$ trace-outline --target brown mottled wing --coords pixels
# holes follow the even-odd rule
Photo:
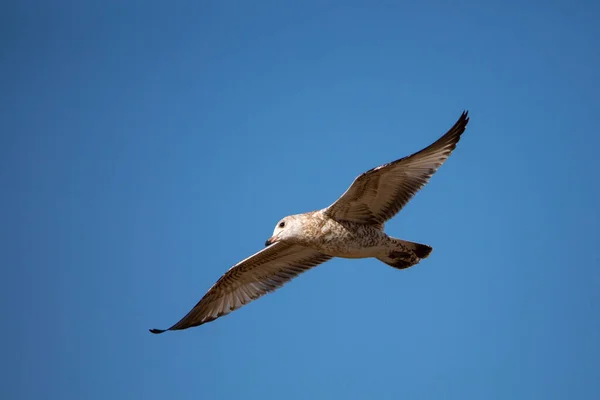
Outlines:
[[[295,277],[311,268],[332,258],[315,250],[298,245],[288,244],[278,242],[269,246],[232,267],[211,287],[205,295],[187,315],[167,330],[179,330],[197,326],[214,320],[235,310],[267,293],[274,291]],[[166,330],[151,329],[151,333],[161,333]]]
[[[325,210],[325,214],[334,219],[369,224],[380,225],[398,213],[408,202],[428,181],[449,156],[456,146],[469,120],[466,110],[451,129],[438,140],[426,148],[412,155],[372,169],[358,176],[345,193],[333,204]]]

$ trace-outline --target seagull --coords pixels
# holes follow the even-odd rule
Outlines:
[[[178,322],[167,329],[149,329],[154,334],[194,327],[210,322],[235,310],[266,294],[274,291],[304,272],[335,257],[351,259],[364,258],[375,258],[396,269],[405,269],[413,266],[429,256],[432,250],[430,246],[391,237],[384,232],[384,223],[396,215],[427,182],[454,150],[469,121],[468,112],[464,111],[452,128],[434,143],[414,154],[374,168],[358,176],[342,196],[327,208],[302,214],[291,215],[282,219],[276,224],[273,234],[265,243],[265,248],[233,266],[211,287],[200,301]]]

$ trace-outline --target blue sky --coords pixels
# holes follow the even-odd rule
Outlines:
[[[378,2],[354,1],[232,1],[178,2],[20,2],[1,6],[0,160],[2,343],[0,397],[8,399],[156,399],[161,398],[418,399],[600,398],[600,291],[598,149],[600,70],[599,2]],[[456,151],[422,191],[385,228],[390,235],[433,245],[433,255],[416,267],[399,272],[375,260],[333,260],[230,315],[197,328],[155,336],[146,329],[168,327],[184,315],[231,265],[261,249],[281,216],[327,207],[365,170],[409,154],[431,143],[454,123],[464,108],[472,119]]]

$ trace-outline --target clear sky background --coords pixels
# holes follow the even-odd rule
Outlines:
[[[15,2],[1,6],[0,95],[1,317],[0,397],[4,399],[533,399],[600,399],[600,290],[598,153],[600,102],[600,3],[563,1],[430,2],[304,1],[229,1],[188,2]],[[399,272],[375,260],[333,260],[230,315],[197,328],[155,336],[147,328],[165,328],[180,319],[231,265],[261,249],[281,216],[327,207],[365,170],[412,153],[431,143],[453,124],[465,108],[472,119],[455,152],[424,189],[385,228],[390,235],[433,245],[434,253],[417,267]]]

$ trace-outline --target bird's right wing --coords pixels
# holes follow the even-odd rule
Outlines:
[[[431,177],[450,155],[456,146],[470,119],[465,111],[451,129],[434,143],[420,151],[412,155],[372,169],[360,175],[340,198],[325,210],[325,215],[339,221],[348,221],[365,224],[381,225],[398,213],[418,191],[428,182]]]
[[[311,268],[329,260],[331,257],[309,248],[298,245],[276,242],[237,264],[225,273],[208,291],[205,295],[187,315],[167,330],[180,330],[200,325],[214,320],[235,310],[267,293],[274,291],[295,277]],[[161,333],[166,330],[151,329],[151,333]]]

